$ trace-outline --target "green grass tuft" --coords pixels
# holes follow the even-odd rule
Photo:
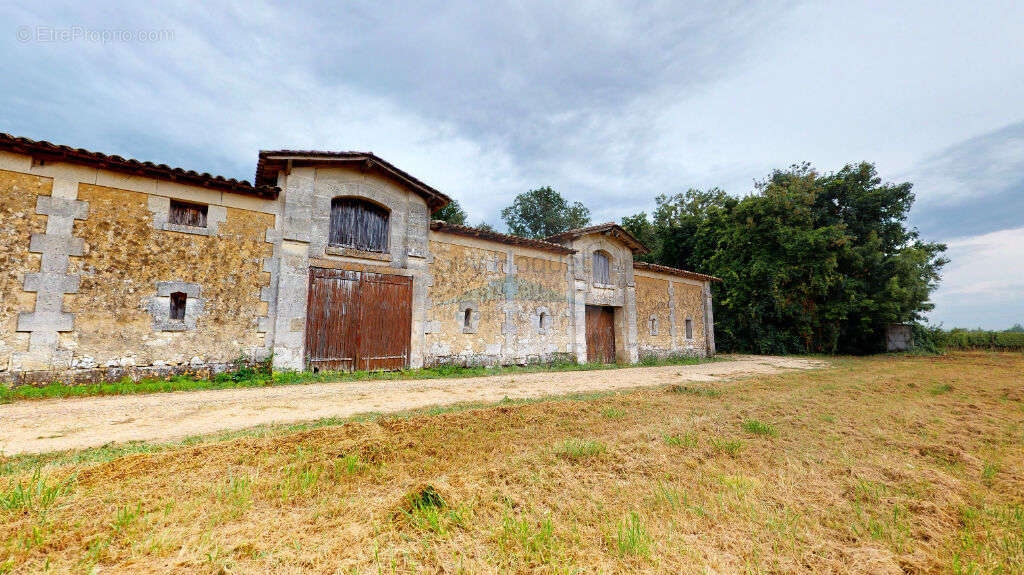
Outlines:
[[[756,420],[745,420],[742,425],[743,429],[748,432],[756,435],[773,436],[777,435],[777,431],[775,427],[769,424]]]
[[[722,395],[721,391],[713,388],[674,384],[670,386],[667,390],[670,393],[686,394],[707,397],[718,397]]]
[[[602,455],[606,452],[606,447],[604,443],[598,441],[578,439],[569,439],[556,446],[556,454],[567,459],[575,461]]]
[[[76,478],[73,476],[65,480],[51,483],[49,477],[45,475],[37,468],[30,479],[25,483],[17,481],[0,493],[0,508],[16,511],[42,511],[51,506],[57,498],[70,493]]]
[[[733,457],[739,454],[743,447],[742,441],[738,440],[723,440],[713,439],[710,444],[718,451]]]
[[[666,444],[673,447],[688,448],[694,448],[698,444],[696,436],[692,434],[672,435],[666,435],[663,438]]]
[[[617,535],[615,541],[618,552],[622,555],[635,555],[643,557],[648,557],[650,553],[650,549],[651,539],[646,530],[640,517],[637,513],[633,512],[630,516],[619,523]]]

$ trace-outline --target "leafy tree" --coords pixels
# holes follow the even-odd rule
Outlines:
[[[466,225],[468,215],[461,206],[458,201],[453,200],[444,207],[434,212],[431,217],[435,220],[441,220],[451,224],[462,225]]]
[[[474,227],[480,230],[492,232],[496,232],[497,230],[486,222],[482,221]]]
[[[543,238],[572,229],[587,226],[590,221],[590,212],[581,202],[570,203],[551,187],[543,187],[518,195],[512,205],[503,209],[501,215],[512,234],[532,238]]]
[[[914,199],[910,183],[883,184],[870,163],[845,166],[840,172],[820,175],[807,163],[773,172],[767,180],[758,183],[753,194],[738,200],[719,189],[697,190],[657,198],[657,208],[650,220],[644,212],[623,220],[626,228],[649,236],[652,262],[717,275],[725,281],[713,285],[717,341],[722,349],[768,353],[820,352],[829,353],[866,353],[880,350],[884,344],[884,331],[887,324],[919,320],[933,305],[927,301],[947,260],[941,256],[945,245],[921,241],[916,230],[906,228],[906,218]]]
[[[634,258],[640,261],[656,262],[660,252],[658,230],[650,220],[646,212],[641,212],[632,216],[622,217],[621,226],[649,249],[650,253],[642,255],[636,255]]]

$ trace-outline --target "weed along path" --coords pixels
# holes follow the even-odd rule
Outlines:
[[[330,417],[343,417],[372,412],[395,412],[431,406],[470,402],[495,402],[507,397],[516,399],[653,386],[690,381],[705,382],[827,366],[826,361],[762,356],[736,356],[732,360],[699,364],[588,371],[523,373],[471,378],[322,383],[271,387],[26,401],[0,405],[0,453],[7,455],[74,449],[133,441],[164,441],[228,430],[236,430],[264,424],[292,423]]]

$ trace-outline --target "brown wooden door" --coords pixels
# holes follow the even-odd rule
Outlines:
[[[587,361],[593,363],[616,363],[615,348],[614,317],[614,309],[610,307],[594,306],[587,305],[586,313]]]
[[[359,370],[382,370],[399,369],[407,367],[411,335],[411,304],[412,286],[410,277],[369,273],[363,273],[359,294],[360,308],[357,353]]]
[[[411,277],[399,276],[311,267],[306,328],[306,368],[312,370],[346,371],[380,369],[400,369],[408,365],[411,330]]]

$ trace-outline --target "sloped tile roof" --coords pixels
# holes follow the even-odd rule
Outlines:
[[[452,224],[439,220],[433,220],[430,225],[431,230],[498,242],[505,244],[544,250],[562,254],[577,253],[575,250],[562,245],[542,240],[538,240],[511,235],[460,225]]]
[[[255,179],[257,185],[275,185],[278,172],[287,167],[288,161],[313,163],[328,162],[345,162],[362,163],[365,167],[378,170],[387,176],[407,186],[426,200],[431,211],[434,212],[451,202],[451,198],[390,163],[369,152],[347,151],[289,150],[260,150]]]
[[[29,155],[42,159],[49,159],[89,166],[108,170],[236,193],[251,195],[272,199],[277,197],[279,190],[276,186],[268,186],[254,185],[244,180],[231,179],[150,162],[146,162],[82,149],[19,137],[0,132],[0,150]]]

